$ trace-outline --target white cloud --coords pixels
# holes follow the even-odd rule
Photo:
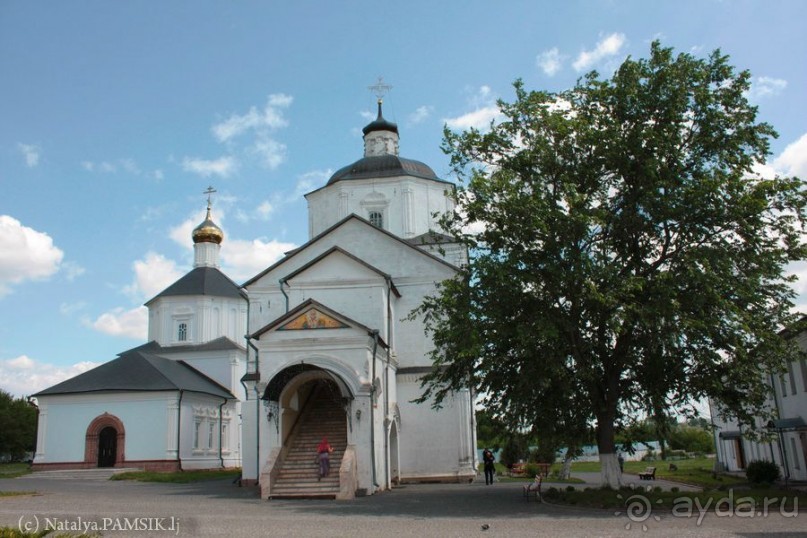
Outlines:
[[[364,119],[368,121],[372,121],[376,119],[377,115],[378,114],[365,110],[360,112],[359,111],[360,116]]]
[[[497,120],[501,115],[496,100],[490,87],[485,84],[479,88],[475,94],[470,97],[469,103],[474,109],[472,111],[453,118],[444,118],[444,122],[450,129],[459,130],[466,130],[472,128],[482,130],[486,130],[489,126],[491,122]]]
[[[746,95],[748,99],[758,100],[779,95],[787,88],[787,81],[783,79],[778,79],[764,76],[762,77],[755,77],[752,81],[751,86]]]
[[[153,178],[159,181],[163,180],[164,178],[164,174],[162,170],[158,169],[157,169],[153,171]]]
[[[175,261],[168,259],[162,255],[154,252],[148,252],[144,258],[133,263],[134,281],[124,288],[124,292],[135,300],[147,300],[153,297],[183,276],[183,272],[178,269]],[[189,238],[186,242],[190,242]]]
[[[612,33],[599,41],[593,50],[581,52],[573,63],[573,68],[579,72],[590,68],[599,62],[609,57],[619,54],[626,41],[625,35],[621,33]]]
[[[94,321],[87,323],[94,329],[105,334],[140,340],[145,340],[148,335],[148,309],[144,306],[140,306],[129,310],[119,307],[101,315]]]
[[[488,128],[491,122],[500,116],[499,108],[495,105],[484,107],[454,118],[448,118],[444,121],[450,129],[457,130],[466,130],[470,128],[474,128],[482,130]]]
[[[251,152],[259,157],[263,166],[271,170],[275,169],[286,160],[286,145],[279,142],[265,135],[260,135],[253,145],[250,149]]]
[[[27,396],[38,392],[100,365],[100,363],[84,361],[68,366],[57,366],[32,359],[24,355],[12,359],[0,360],[0,388],[17,397]]]
[[[299,200],[301,196],[325,185],[326,181],[333,175],[334,171],[331,168],[326,170],[317,170],[308,172],[299,176],[298,177],[294,193],[289,199],[289,201],[294,201]]]
[[[557,47],[553,47],[553,48],[540,53],[536,59],[536,65],[548,76],[553,77],[562,67],[562,63],[567,56],[561,55]]]
[[[177,244],[189,250],[193,248],[192,239],[192,232],[204,219],[206,214],[204,210],[200,210],[177,226],[169,229],[169,237]],[[224,212],[217,209],[215,217],[216,224],[220,226],[224,218]]]
[[[288,122],[283,116],[282,111],[290,106],[293,101],[293,97],[283,94],[272,94],[268,96],[266,107],[259,111],[254,105],[247,113],[241,115],[233,114],[227,119],[211,128],[214,135],[220,142],[226,142],[250,130],[276,130],[287,126]]]
[[[29,144],[18,143],[17,148],[21,152],[25,159],[26,165],[30,168],[36,167],[38,165],[41,153],[41,148],[36,145],[27,145]]]
[[[419,124],[429,118],[433,111],[434,107],[429,105],[424,105],[417,108],[413,113],[409,115],[408,119],[408,123],[411,125]]]
[[[86,272],[85,268],[72,261],[66,261],[61,264],[61,268],[65,273],[65,275],[68,281],[72,281]]]
[[[0,215],[0,297],[8,293],[11,285],[21,283],[27,280],[35,280],[46,279],[58,271],[64,255],[62,250],[54,246],[52,238],[47,234],[22,225],[19,221],[7,215]]]
[[[250,241],[242,240],[230,240],[222,243],[221,256],[224,272],[232,279],[238,281],[245,280],[255,275],[282,257],[284,253],[295,248],[295,244],[273,240],[266,242],[259,239]]]
[[[271,215],[275,209],[273,205],[268,201],[264,201],[255,209],[256,213],[261,220],[268,220]]]
[[[60,313],[65,316],[71,316],[83,310],[87,307],[87,303],[82,301],[74,303],[62,303],[59,308]]]
[[[234,173],[237,168],[237,162],[232,156],[224,156],[214,160],[208,160],[197,158],[184,157],[182,164],[183,170],[194,173],[203,177],[218,176],[222,178],[230,177]]]
[[[782,153],[770,163],[781,175],[790,176],[797,176],[804,180],[807,180],[807,132],[796,141],[788,145]]]

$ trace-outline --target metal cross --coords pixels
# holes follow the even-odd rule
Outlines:
[[[207,200],[208,204],[208,209],[210,209],[211,205],[211,197],[212,193],[216,193],[217,191],[211,186],[209,186],[206,191],[203,192],[203,194],[207,194],[208,196]]]
[[[375,85],[368,86],[368,89],[372,91],[377,97],[380,103],[383,99],[384,95],[392,89],[391,85],[384,83],[383,77],[379,76],[377,81]]]

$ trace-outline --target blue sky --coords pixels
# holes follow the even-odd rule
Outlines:
[[[448,161],[439,148],[444,124],[456,128],[485,124],[495,115],[495,98],[512,99],[512,81],[521,77],[529,89],[563,90],[591,68],[609,74],[626,56],[646,57],[652,40],[702,57],[719,47],[739,69],[749,69],[755,78],[750,97],[759,108],[759,117],[779,130],[767,169],[807,178],[807,3],[797,0],[555,1],[299,1],[295,2],[103,1],[44,2],[4,0],[0,6],[0,389],[27,395],[109,359],[146,340],[144,302],[192,267],[191,229],[203,219],[206,186],[215,186],[214,218],[226,233],[221,256],[224,271],[241,283],[307,238],[307,209],[302,194],[322,185],[333,171],[362,157],[361,127],[374,117],[375,98],[367,88],[381,76],[394,87],[385,100],[385,117],[399,124],[401,155],[426,162],[442,177],[450,180]],[[800,304],[807,306],[805,278],[797,286]],[[807,274],[802,264],[792,271]]]

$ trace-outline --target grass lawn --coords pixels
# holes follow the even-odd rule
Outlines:
[[[25,463],[0,463],[0,479],[9,478],[13,478],[27,474],[31,472],[29,464]]]
[[[624,472],[637,474],[650,466],[656,466],[656,478],[685,483],[706,488],[726,488],[746,483],[745,479],[725,474],[713,474],[714,459],[704,457],[682,460],[645,462],[647,461],[627,461],[624,465]],[[572,462],[572,472],[600,472],[601,467],[599,462]],[[552,472],[560,471],[562,464],[558,463],[552,465]],[[669,471],[669,463],[674,463],[678,468],[674,471]]]
[[[36,494],[36,492],[32,491],[0,491],[0,498],[5,497],[32,495]]]
[[[110,480],[133,480],[147,482],[180,483],[185,483],[209,480],[226,479],[234,479],[242,474],[240,469],[226,469],[224,470],[196,470],[173,472],[168,473],[164,472],[156,472],[138,471],[119,473],[111,476]]]

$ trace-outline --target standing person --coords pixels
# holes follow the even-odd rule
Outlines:
[[[492,485],[495,466],[494,467],[495,458],[492,452],[487,448],[483,451],[484,473],[485,473],[486,485]]]
[[[317,456],[319,464],[319,480],[329,474],[330,466],[329,457],[333,450],[326,437],[323,437],[317,448]]]
[[[619,452],[618,455],[618,462],[621,474],[623,471],[624,473],[624,458],[621,452]]]

